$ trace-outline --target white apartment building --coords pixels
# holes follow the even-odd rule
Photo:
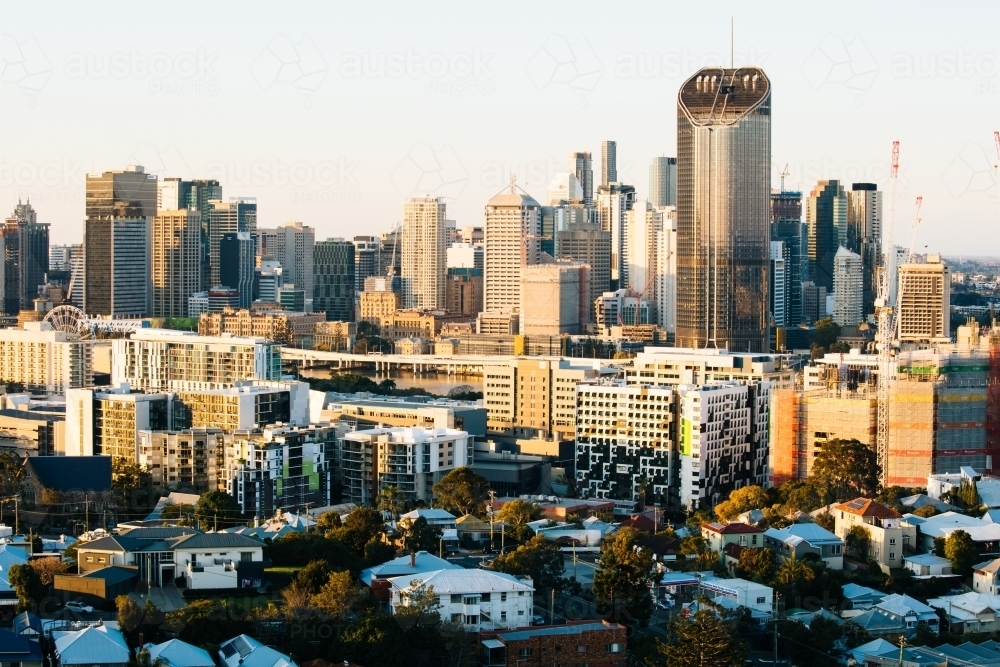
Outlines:
[[[310,303],[313,290],[313,250],[315,243],[315,229],[300,222],[288,222],[276,228],[257,230],[257,250],[258,264],[262,265],[265,260],[278,261],[282,267],[283,281],[303,289]]]
[[[491,198],[486,205],[485,214],[484,303],[484,312],[516,313],[521,311],[522,266],[539,263],[541,254],[540,245],[541,207],[535,199],[518,189],[512,178],[509,189]]]
[[[788,285],[787,274],[787,269],[784,257],[784,241],[770,241],[770,262],[771,270],[770,293],[770,304],[774,325],[779,327],[788,325],[788,296],[785,289]]]
[[[93,341],[81,341],[73,334],[53,330],[47,322],[28,322],[23,325],[24,329],[0,329],[0,382],[22,383],[27,391],[38,391],[65,396],[70,389],[93,385],[92,354]]]
[[[925,263],[903,263],[898,268],[897,319],[898,338],[902,342],[917,342],[946,341],[950,340],[950,271],[939,254],[928,254]]]
[[[112,367],[112,384],[128,383],[135,390],[157,392],[184,387],[202,389],[222,389],[234,386],[236,382],[251,380],[281,380],[281,344],[268,342],[263,338],[238,337],[225,335],[218,337],[199,336],[195,333],[155,329],[144,329],[134,333],[128,338],[113,341]]]
[[[409,606],[411,599],[432,589],[439,602],[438,609],[443,622],[464,625],[467,631],[474,632],[482,630],[511,629],[530,626],[532,622],[534,599],[534,586],[530,577],[516,577],[512,575],[480,569],[448,569],[390,578],[391,590],[391,608],[395,614],[402,607]]]
[[[644,300],[656,301],[658,285],[655,280],[658,262],[659,238],[664,225],[662,209],[654,208],[647,200],[637,200],[631,209],[625,212],[625,274],[628,278],[627,283],[632,289],[642,293]]]
[[[442,197],[413,197],[405,202],[403,209],[401,248],[402,302],[405,309],[442,309],[446,307],[446,272],[447,268],[446,215],[446,205]]]
[[[353,502],[360,506],[371,504],[382,489],[389,485],[396,486],[407,499],[430,501],[433,487],[445,474],[456,468],[471,465],[473,458],[473,440],[466,431],[448,428],[395,427],[364,430],[347,433],[339,441],[343,473],[343,502]]]
[[[657,240],[657,258],[655,282],[656,288],[657,315],[659,324],[668,334],[671,340],[675,332],[676,323],[677,269],[677,239],[676,206],[666,206],[659,209],[662,220],[662,225]]]
[[[756,382],[767,380],[775,389],[791,389],[795,387],[795,372],[785,365],[782,357],[778,355],[742,353],[709,348],[698,349],[659,347],[648,346],[635,357],[631,368],[626,369],[626,379],[629,384],[669,385],[690,384],[709,384],[717,382]]]
[[[840,247],[835,255],[833,265],[833,319],[840,326],[855,326],[861,323],[864,317],[863,296],[863,269],[861,256],[852,252],[844,247]]]

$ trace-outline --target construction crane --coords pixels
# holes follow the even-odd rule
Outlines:
[[[915,239],[915,234],[918,226],[922,219],[920,217],[920,211],[922,204],[922,196],[917,196],[915,205],[916,210],[913,222],[912,222],[907,246],[906,247],[906,263],[912,263],[914,260],[914,256],[913,251]],[[899,301],[899,295],[897,295],[897,301]]]
[[[894,323],[894,305],[892,295],[892,285],[895,275],[896,254],[894,244],[895,203],[899,166],[899,141],[894,141],[892,147],[889,187],[889,212],[882,233],[883,268],[879,281],[877,297],[875,304],[877,321],[876,342],[876,350],[878,363],[876,450],[882,485],[886,487],[888,480],[888,468],[889,450],[888,446],[889,416],[888,412],[890,388],[895,375],[892,347]]]
[[[780,192],[783,193],[785,192],[785,178],[790,174],[788,170],[789,163],[786,163],[785,167],[779,175],[780,177]]]

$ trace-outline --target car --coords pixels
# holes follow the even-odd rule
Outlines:
[[[662,600],[658,600],[654,603],[657,608],[665,611],[670,610],[673,606],[673,601],[670,599],[664,599]]]
[[[82,614],[89,614],[94,611],[93,607],[78,601],[70,601],[65,604],[65,609]]]
[[[545,618],[539,615],[534,615],[532,618],[532,625],[545,625],[546,623]]]

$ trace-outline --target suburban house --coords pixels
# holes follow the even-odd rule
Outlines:
[[[389,580],[392,587],[390,603],[393,613],[398,613],[400,607],[409,606],[411,597],[432,588],[439,601],[439,611],[442,621],[462,624],[469,631],[512,629],[531,625],[533,612],[534,588],[531,577],[517,577],[502,573],[479,569],[447,569],[425,573],[417,578],[410,575],[396,577]]]
[[[738,522],[724,523],[709,523],[701,525],[701,535],[707,542],[710,548],[720,554],[720,559],[727,545],[734,544],[743,547],[764,547],[763,537],[765,530],[757,526]]]
[[[152,664],[159,660],[165,663],[167,667],[215,667],[215,662],[207,651],[177,639],[172,639],[160,644],[147,644],[143,647],[148,651]]]
[[[28,636],[19,634],[0,628],[0,665],[8,666],[16,664],[20,667],[43,667],[43,654],[39,641]]]
[[[133,591],[140,576],[139,570],[135,567],[113,565],[99,569],[88,571],[80,575],[68,574],[58,574],[54,576],[53,586],[56,591],[63,594],[64,599],[76,599],[82,596],[86,596],[86,601],[98,603],[115,600],[119,595],[126,595]]]
[[[895,621],[903,623],[907,633],[915,631],[918,623],[925,622],[929,629],[938,635],[939,630],[939,619],[934,609],[906,595],[900,594],[894,594],[886,597],[874,606],[872,610],[877,610]]]
[[[419,551],[413,554],[402,556],[362,571],[359,579],[371,589],[375,598],[383,602],[390,602],[392,586],[389,580],[398,577],[410,576],[415,578],[425,573],[448,569],[464,569],[459,566],[440,558],[425,551]]]
[[[844,543],[842,539],[833,533],[814,523],[795,523],[781,529],[769,528],[764,532],[764,545],[774,551],[780,558],[801,560],[809,554],[819,557],[829,569],[843,570],[843,557]]]
[[[952,576],[952,565],[951,561],[945,558],[929,553],[904,557],[904,567],[913,573],[916,578],[929,578],[939,576]]]
[[[996,632],[1000,627],[997,616],[1000,611],[1000,596],[983,593],[969,592],[964,594],[944,596],[928,600],[928,605],[943,612],[948,622],[948,629],[952,634],[963,633]]]
[[[740,578],[724,579],[712,576],[704,578],[701,582],[700,587],[716,604],[733,609],[740,607],[748,609],[752,612],[755,618],[764,619],[769,619],[773,611],[773,589],[768,586]]]
[[[289,657],[265,645],[253,638],[244,634],[227,641],[220,645],[218,653],[222,663],[226,667],[297,667],[296,663]]]
[[[627,628],[617,623],[585,621],[570,621],[563,625],[548,626],[493,633],[481,633],[480,638],[480,666],[485,667],[547,667],[567,661],[577,664],[582,664],[606,667],[623,667],[626,663],[626,648]]]
[[[104,509],[103,504],[111,490],[112,476],[112,457],[95,455],[91,456],[27,456],[24,468],[25,474],[21,487],[22,509],[31,510],[44,507],[66,511],[78,511],[84,504],[85,496],[89,497],[91,511]]]
[[[904,548],[915,549],[917,530],[914,525],[905,521],[900,513],[876,501],[861,497],[845,503],[834,504],[832,511],[835,519],[835,534],[846,542],[846,536],[852,527],[859,525],[867,530],[869,538],[869,552],[867,556],[879,564],[884,573],[888,573],[891,568],[902,567]]]
[[[102,624],[89,626],[83,629],[74,631],[53,631],[52,635],[54,642],[57,665],[64,667],[72,665],[82,665],[88,667],[127,667],[130,662],[130,651],[124,638],[118,629]]]
[[[978,564],[973,567],[973,592],[982,593],[992,595],[1000,595],[1000,577],[997,576],[1000,571],[1000,558]]]
[[[887,640],[898,644],[899,639],[907,635],[905,622],[891,617],[877,608],[873,607],[856,616],[850,618],[851,622],[861,627],[870,636]]]
[[[424,518],[428,524],[441,530],[445,549],[457,549],[459,545],[456,517],[445,510],[434,508],[421,508],[401,515],[398,524],[403,527],[420,518]]]
[[[43,633],[42,619],[38,616],[29,611],[25,611],[13,618],[13,630],[15,634],[36,638],[40,637]]]
[[[988,541],[1000,539],[1000,525],[986,519],[969,516],[956,512],[947,512],[926,518],[910,514],[905,515],[904,519],[909,523],[919,527],[920,550],[927,552],[933,552],[935,539],[946,539],[948,535],[956,530],[963,530],[973,536],[974,541],[981,541],[976,537],[983,538]],[[981,545],[982,553],[989,553],[987,545]],[[982,529],[987,530],[986,534],[979,534]]]
[[[871,588],[852,583],[842,585],[842,594],[849,609],[856,610],[867,610],[871,608],[887,596],[887,594]]]
[[[456,519],[457,532],[460,543],[464,545],[479,546],[488,543],[492,532],[489,523],[482,520],[470,513]]]
[[[0,544],[0,607],[12,607],[17,604],[17,600],[15,592],[8,580],[8,574],[9,570],[12,565],[25,565],[28,561],[28,555],[21,549],[17,548],[13,548],[8,545]]]

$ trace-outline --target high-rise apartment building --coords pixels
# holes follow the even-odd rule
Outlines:
[[[795,326],[803,321],[802,310],[802,283],[808,280],[808,234],[805,226],[801,221],[801,193],[796,191],[784,191],[771,194],[771,217],[770,236],[771,242],[781,242],[785,271],[785,281],[784,288],[786,308],[784,326]]]
[[[854,183],[848,195],[848,215],[847,248],[861,256],[863,268],[863,316],[875,313],[874,302],[877,297],[878,279],[878,271],[882,264],[881,244],[882,240],[882,194],[874,183]]]
[[[485,262],[484,257],[484,249],[482,243],[463,243],[451,244],[447,249],[447,268],[475,268],[483,271]]]
[[[778,327],[788,326],[788,302],[786,290],[787,282],[787,267],[784,255],[784,243],[780,241],[771,241],[770,247],[771,269],[771,278],[769,295],[771,312],[774,325]]]
[[[575,260],[588,266],[586,300],[589,307],[596,299],[610,288],[611,272],[611,233],[602,229],[599,223],[582,221],[570,222],[556,232],[556,258],[562,260]],[[593,313],[591,311],[585,324],[593,321]]]
[[[201,213],[193,209],[176,210],[160,209],[152,220],[151,263],[151,315],[155,317],[188,317],[188,298],[199,291],[202,271],[201,234]]]
[[[200,259],[201,270],[200,285],[201,290],[211,289],[209,255],[209,233],[210,213],[213,208],[211,201],[222,201],[222,188],[218,181],[213,179],[187,180],[173,177],[160,180],[157,192],[157,210],[173,211],[178,210],[193,209],[199,212],[201,220],[200,242],[201,246]]]
[[[572,203],[582,204],[583,200],[583,189],[575,174],[571,172],[564,172],[556,175],[550,183],[546,191],[546,205],[552,207]]]
[[[459,313],[473,317],[483,310],[483,272],[481,268],[449,268],[447,270],[446,293],[446,310],[451,313]]]
[[[82,247],[78,244],[68,244],[64,245],[49,245],[49,264],[48,268],[50,272],[55,271],[71,271],[74,253]]]
[[[541,254],[539,239],[540,234],[541,208],[537,201],[525,192],[517,187],[512,176],[510,188],[496,195],[488,201],[485,211],[484,310],[491,312],[514,313],[520,312],[522,303],[521,290],[523,267],[539,263]]]
[[[258,262],[272,260],[280,263],[284,282],[296,285],[308,294],[312,294],[313,268],[313,249],[315,242],[315,229],[300,222],[288,222],[276,228],[260,229],[256,230],[257,244],[256,254]]]
[[[253,286],[255,274],[255,241],[250,232],[228,232],[223,234],[219,242],[219,285],[236,290],[239,294],[239,304],[241,308],[249,308],[253,300]]]
[[[834,258],[839,248],[847,244],[848,199],[843,187],[838,180],[820,180],[809,195],[806,208],[806,223],[808,231],[808,254],[809,278],[815,285],[825,287],[828,293],[833,291],[833,268]]]
[[[593,204],[593,180],[592,157],[590,152],[572,152],[569,154],[568,171],[574,175],[582,190],[582,201],[585,207],[591,207]]]
[[[141,430],[137,431],[136,462],[148,470],[150,486],[157,492],[166,493],[179,490],[200,493],[226,490],[227,473],[226,460],[226,435],[222,429],[214,427],[198,427],[180,430]]]
[[[612,287],[617,286],[621,287],[628,283],[627,270],[624,264],[624,257],[626,250],[626,213],[632,209],[636,199],[635,187],[614,182],[601,186],[598,190],[596,206],[596,217],[603,230],[610,232],[612,240],[611,271]]]
[[[770,195],[771,115],[770,82],[763,71],[753,66],[733,69],[703,68],[683,84],[678,94],[677,305],[676,344],[681,347],[730,349],[736,351],[764,352],[770,348],[768,288]]]
[[[359,294],[364,291],[366,279],[373,276],[382,277],[386,275],[384,271],[380,272],[380,265],[379,256],[381,252],[381,241],[377,236],[354,236],[352,241],[355,247],[355,291]]]
[[[401,253],[402,299],[404,308],[439,309],[445,307],[445,277],[447,265],[447,247],[445,229],[446,205],[442,197],[412,197],[404,203],[401,243]]]
[[[658,325],[667,332],[668,342],[673,342],[676,331],[677,309],[677,241],[676,206],[658,207],[661,223],[657,241],[657,265],[655,278]]]
[[[625,213],[625,243],[623,279],[631,289],[641,292],[647,300],[656,300],[657,283],[654,279],[657,269],[658,240],[664,225],[663,215],[664,209],[654,207],[644,200],[637,200],[631,209]]]
[[[93,383],[92,354],[93,341],[79,339],[76,335],[53,330],[46,322],[28,322],[23,325],[23,329],[0,329],[0,378],[7,382],[23,384],[26,391],[63,395],[70,389],[89,386]]]
[[[33,300],[38,294],[38,288],[45,283],[45,275],[49,268],[49,224],[38,223],[36,213],[29,202],[23,203],[19,201],[10,217],[6,218],[0,231],[0,255],[5,263],[0,276],[0,297],[4,315],[14,316],[21,310],[33,309]]]
[[[673,157],[654,157],[651,161],[649,168],[649,200],[653,207],[676,206],[677,188],[677,159]]]
[[[618,182],[616,146],[616,141],[607,140],[602,142],[602,150],[601,154],[602,160],[602,177],[601,186],[606,187],[613,183]]]
[[[950,292],[951,276],[949,268],[938,254],[929,254],[923,263],[910,262],[899,265],[898,270],[899,283],[897,294],[897,325],[898,339],[902,342],[933,342],[950,340]]]
[[[355,318],[355,277],[354,244],[341,238],[331,238],[315,244],[313,263],[314,278],[312,298],[312,308],[314,312],[326,313],[326,320],[335,321],[352,322]]]
[[[579,334],[582,325],[590,320],[589,305],[586,300],[589,294],[586,265],[567,260],[524,267],[522,290],[523,300],[521,314],[521,333],[525,335],[546,335]]]
[[[841,246],[834,258],[833,294],[834,299],[833,318],[836,323],[841,326],[856,326],[861,323],[864,315],[863,308],[863,266],[861,256]]]
[[[810,324],[828,316],[827,307],[827,291],[825,287],[816,285],[811,281],[802,282],[801,292],[802,296],[802,309],[801,314],[802,318],[801,323]]]
[[[88,314],[118,317],[141,317],[149,312],[150,225],[156,212],[157,180],[155,175],[145,173],[142,166],[130,165],[125,170],[105,172],[99,175],[88,175],[86,181],[86,208],[84,242],[83,310]]]
[[[223,236],[228,233],[235,233],[244,232],[255,233],[257,226],[257,207],[256,198],[232,198],[228,201],[214,200],[210,202],[211,208],[209,212],[208,237],[209,247],[208,251],[209,259],[209,288],[221,285],[220,266],[220,243]]]

